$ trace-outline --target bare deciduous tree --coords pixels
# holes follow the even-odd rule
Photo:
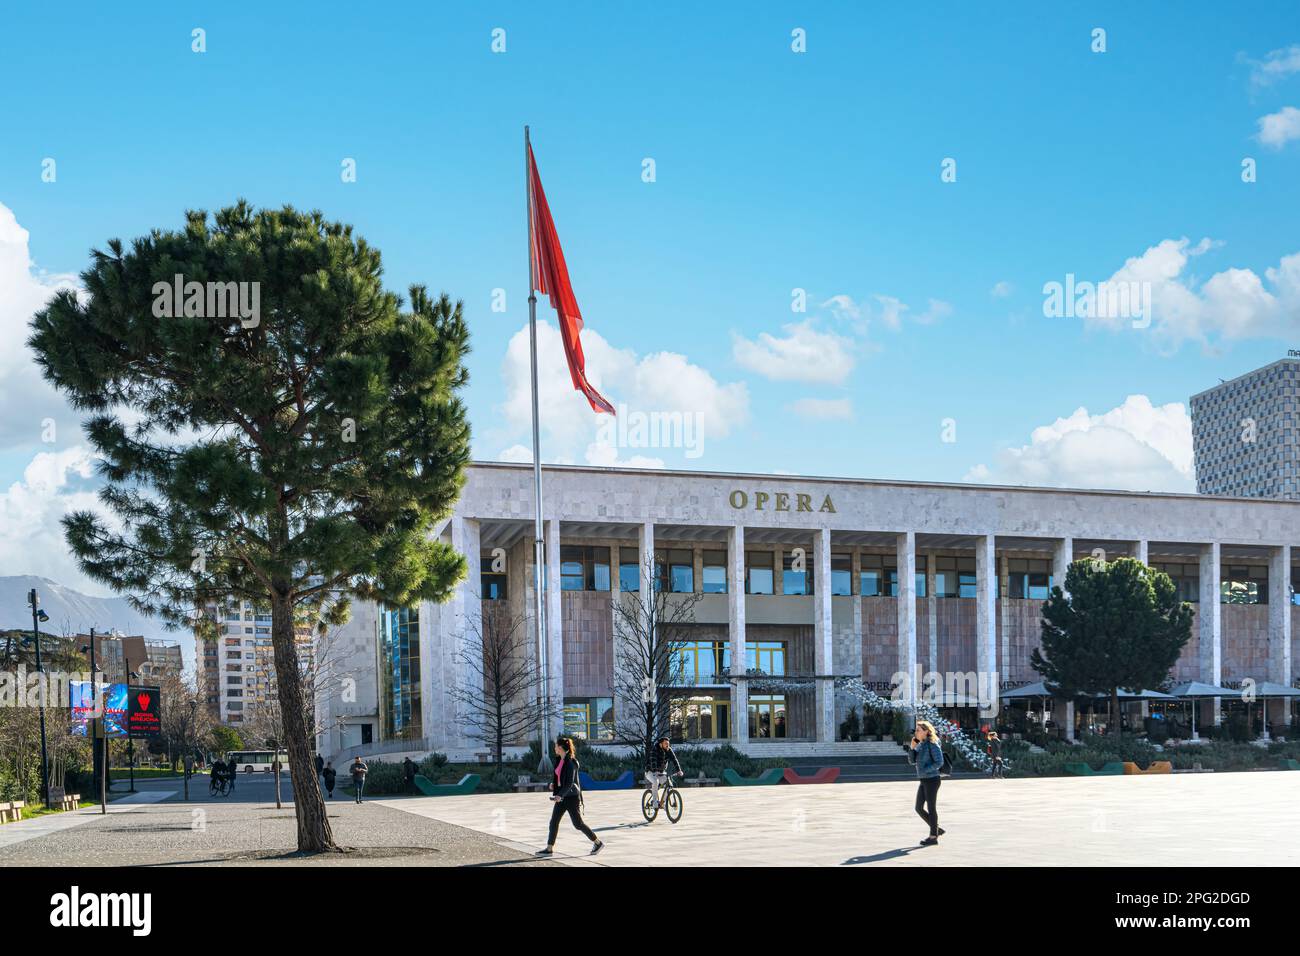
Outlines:
[[[701,595],[697,593],[667,593],[656,580],[653,555],[642,555],[640,571],[642,588],[637,591],[616,592],[612,598],[615,638],[614,686],[615,700],[614,741],[631,747],[643,756],[659,737],[669,734],[671,710],[670,688],[681,685],[683,680],[683,650],[691,638],[691,630]],[[648,589],[650,596],[647,601],[642,595]]]
[[[504,747],[530,737],[538,726],[543,707],[538,697],[543,677],[529,648],[528,631],[529,617],[525,614],[512,615],[502,602],[482,602],[483,613],[469,617],[463,633],[468,639],[455,656],[466,677],[452,691],[452,696],[463,713],[464,728],[469,738],[483,742],[491,749],[497,769],[502,768]]]

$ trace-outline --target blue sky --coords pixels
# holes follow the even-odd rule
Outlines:
[[[1300,235],[1300,82],[1300,25],[1290,4],[1254,4],[1246,14],[1211,3],[1076,6],[931,4],[909,9],[860,4],[569,4],[547,16],[527,4],[395,6],[376,13],[356,4],[213,5],[192,11],[150,4],[31,5],[7,13],[0,54],[10,93],[0,119],[1,248],[12,259],[26,232],[27,276],[5,271],[4,328],[11,343],[22,338],[16,281],[42,288],[85,267],[91,247],[180,223],[184,208],[216,208],[242,196],[260,205],[296,204],[349,222],[382,252],[393,289],[418,281],[463,300],[473,334],[469,403],[478,458],[519,457],[528,437],[517,335],[527,322],[521,127],[528,124],[585,322],[589,372],[604,393],[633,412],[678,410],[703,417],[703,447],[593,449],[598,422],[568,385],[556,336],[544,334],[543,459],[746,471],[1172,489],[1192,488],[1185,412],[1170,404],[1300,347]],[[44,443],[24,355],[0,358],[6,424],[0,432],[0,574],[41,570],[68,579],[56,518],[95,486],[75,427]],[[1044,282],[1109,279],[1128,261],[1155,292],[1151,327],[1043,316]],[[807,290],[808,312],[791,312],[792,289]],[[356,159],[357,182],[340,181],[342,159]],[[191,51],[193,28],[206,30],[207,53]],[[1243,158],[1256,160],[1257,182],[1242,183]],[[57,181],[41,182],[44,158],[56,159]],[[493,29],[505,29],[506,53],[491,52]],[[956,160],[956,182],[941,182],[941,162]],[[493,289],[505,289],[507,311],[491,311]],[[794,29],[806,30],[806,53],[791,51]],[[1105,52],[1092,52],[1094,28],[1105,29]],[[642,181],[644,159],[654,159],[655,182]]]

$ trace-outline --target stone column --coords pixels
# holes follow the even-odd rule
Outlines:
[[[1000,687],[998,677],[996,617],[996,568],[995,535],[982,535],[976,539],[977,613],[977,670],[979,677],[978,687],[982,706],[991,708],[996,705]],[[983,699],[990,694],[994,699],[988,700]]]
[[[898,670],[906,675],[904,681],[904,699],[914,702],[918,699],[920,689],[917,685],[917,647],[915,581],[915,553],[916,543],[915,532],[907,531],[896,535],[896,559],[898,579],[897,599],[898,633],[897,637],[898,655]]]
[[[820,679],[833,673],[833,633],[831,581],[831,530],[822,527],[815,532],[815,556],[812,562],[814,574],[814,603],[815,675],[819,678],[816,682],[816,738],[818,742],[830,743],[835,741],[835,688],[832,680]]]
[[[1057,540],[1054,552],[1053,569],[1053,585],[1059,586],[1068,598],[1065,583],[1069,566],[1073,561],[1073,554],[1074,546],[1072,537],[1067,537]]]
[[[560,523],[558,519],[550,519],[545,522],[546,573],[545,578],[546,635],[549,712],[550,737],[554,738],[562,731],[564,692],[563,639],[561,561],[561,540]]]
[[[939,669],[937,621],[936,573],[935,575],[937,561],[934,553],[927,553],[926,558],[926,603],[928,647],[927,662],[929,671],[937,673]]]
[[[1134,541],[1134,557],[1144,565],[1149,563],[1148,559],[1149,543],[1146,539]]]
[[[1269,576],[1269,647],[1268,680],[1287,686],[1291,686],[1292,664],[1291,594],[1290,590],[1291,548],[1288,544],[1272,548],[1270,555]],[[1268,701],[1265,705],[1269,723],[1284,723],[1289,721],[1290,699]]]
[[[456,700],[455,690],[465,688],[475,674],[465,656],[482,650],[482,619],[480,563],[481,559],[480,526],[477,520],[454,516],[450,522],[451,545],[458,552],[465,555],[468,566],[467,579],[456,588],[450,601],[441,611],[438,622],[442,631],[442,660],[444,671],[442,712],[446,721],[442,737],[448,749],[467,750],[474,746],[467,733],[467,711],[464,703]]]
[[[744,752],[748,742],[747,697],[747,684],[744,678],[747,662],[745,623],[746,600],[745,585],[745,549],[744,526],[736,525],[729,529],[727,547],[730,656],[730,670],[733,678],[739,678],[732,681],[730,733],[731,743]]]
[[[1222,679],[1221,611],[1221,596],[1220,571],[1221,548],[1218,542],[1202,545],[1199,562],[1199,597],[1198,612],[1200,681],[1219,686]],[[1220,698],[1214,698],[1212,704],[1212,722],[1216,727],[1220,722]]]

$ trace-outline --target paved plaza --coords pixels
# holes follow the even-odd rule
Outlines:
[[[587,858],[588,842],[564,819],[556,846],[557,858],[574,865],[646,866],[775,865],[800,866],[875,865],[908,866],[1023,865],[1108,866],[1158,865],[1275,866],[1300,864],[1300,830],[1290,824],[1300,792],[1300,773],[1245,772],[1134,777],[944,780],[939,796],[940,823],[948,832],[938,847],[918,847],[926,828],[913,811],[916,784],[899,782],[686,790],[684,818],[674,826],[662,816],[647,826],[639,813],[640,791],[605,791],[586,794],[586,820],[608,844],[597,858]],[[506,848],[525,851],[544,845],[551,804],[544,793],[391,799],[387,806],[494,836]]]
[[[174,781],[147,783],[140,793],[114,801],[105,817],[96,808],[0,826],[0,867],[30,865],[516,866],[520,865],[687,866],[998,865],[1127,866],[1142,865],[1275,866],[1300,864],[1300,831],[1288,824],[1300,795],[1300,773],[1249,772],[1139,777],[944,780],[940,793],[940,821],[948,832],[938,847],[917,847],[926,829],[914,813],[915,782],[888,782],[684,790],[684,818],[674,826],[662,816],[647,826],[639,813],[640,790],[588,792],[585,818],[608,843],[598,858],[587,857],[588,843],[564,819],[554,861],[535,861],[530,854],[544,844],[551,806],[546,794],[486,794],[463,797],[376,797],[358,806],[347,797],[330,802],[330,817],[338,841],[360,852],[303,859],[293,855],[294,821],[291,804],[276,810],[268,779],[241,780],[240,800],[213,800],[195,786],[191,803],[182,802]]]

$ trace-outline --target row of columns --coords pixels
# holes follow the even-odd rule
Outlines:
[[[461,714],[448,692],[460,669],[455,660],[460,644],[452,635],[478,633],[482,621],[477,584],[480,574],[479,521],[455,516],[450,523],[451,546],[467,557],[468,577],[439,616],[441,658],[427,689],[450,743],[465,745],[462,733],[449,729],[463,726]],[[831,530],[815,530],[814,563],[825,583],[813,590],[817,740],[829,742],[835,740],[834,657],[831,587]],[[745,529],[738,524],[727,529],[728,611],[732,677],[741,678],[732,683],[730,738],[739,743],[748,737],[745,605]],[[1222,645],[1220,589],[1221,544],[1214,542],[1201,546],[1198,622],[1200,680],[1217,686],[1222,678]],[[1290,594],[1291,546],[1271,548],[1269,578],[1269,679],[1289,685],[1292,672]],[[546,634],[543,648],[552,713],[559,713],[564,697],[559,520],[546,521]],[[996,620],[996,535],[976,536],[977,670],[982,677],[999,674]],[[896,534],[898,669],[915,676],[918,668],[916,590],[916,532],[907,531]],[[1056,539],[1053,560],[1053,578],[1064,590],[1067,568],[1074,558],[1074,538]],[[655,551],[654,523],[646,522],[637,525],[637,542],[642,562]],[[936,621],[929,620],[926,664],[937,671]],[[640,574],[640,597],[645,607],[654,600],[652,581]],[[1148,559],[1148,541],[1135,541],[1134,556],[1145,564]],[[1067,736],[1073,737],[1073,703],[1064,703]],[[934,593],[934,566],[927,562],[927,594]],[[1217,699],[1212,719],[1219,720]]]

